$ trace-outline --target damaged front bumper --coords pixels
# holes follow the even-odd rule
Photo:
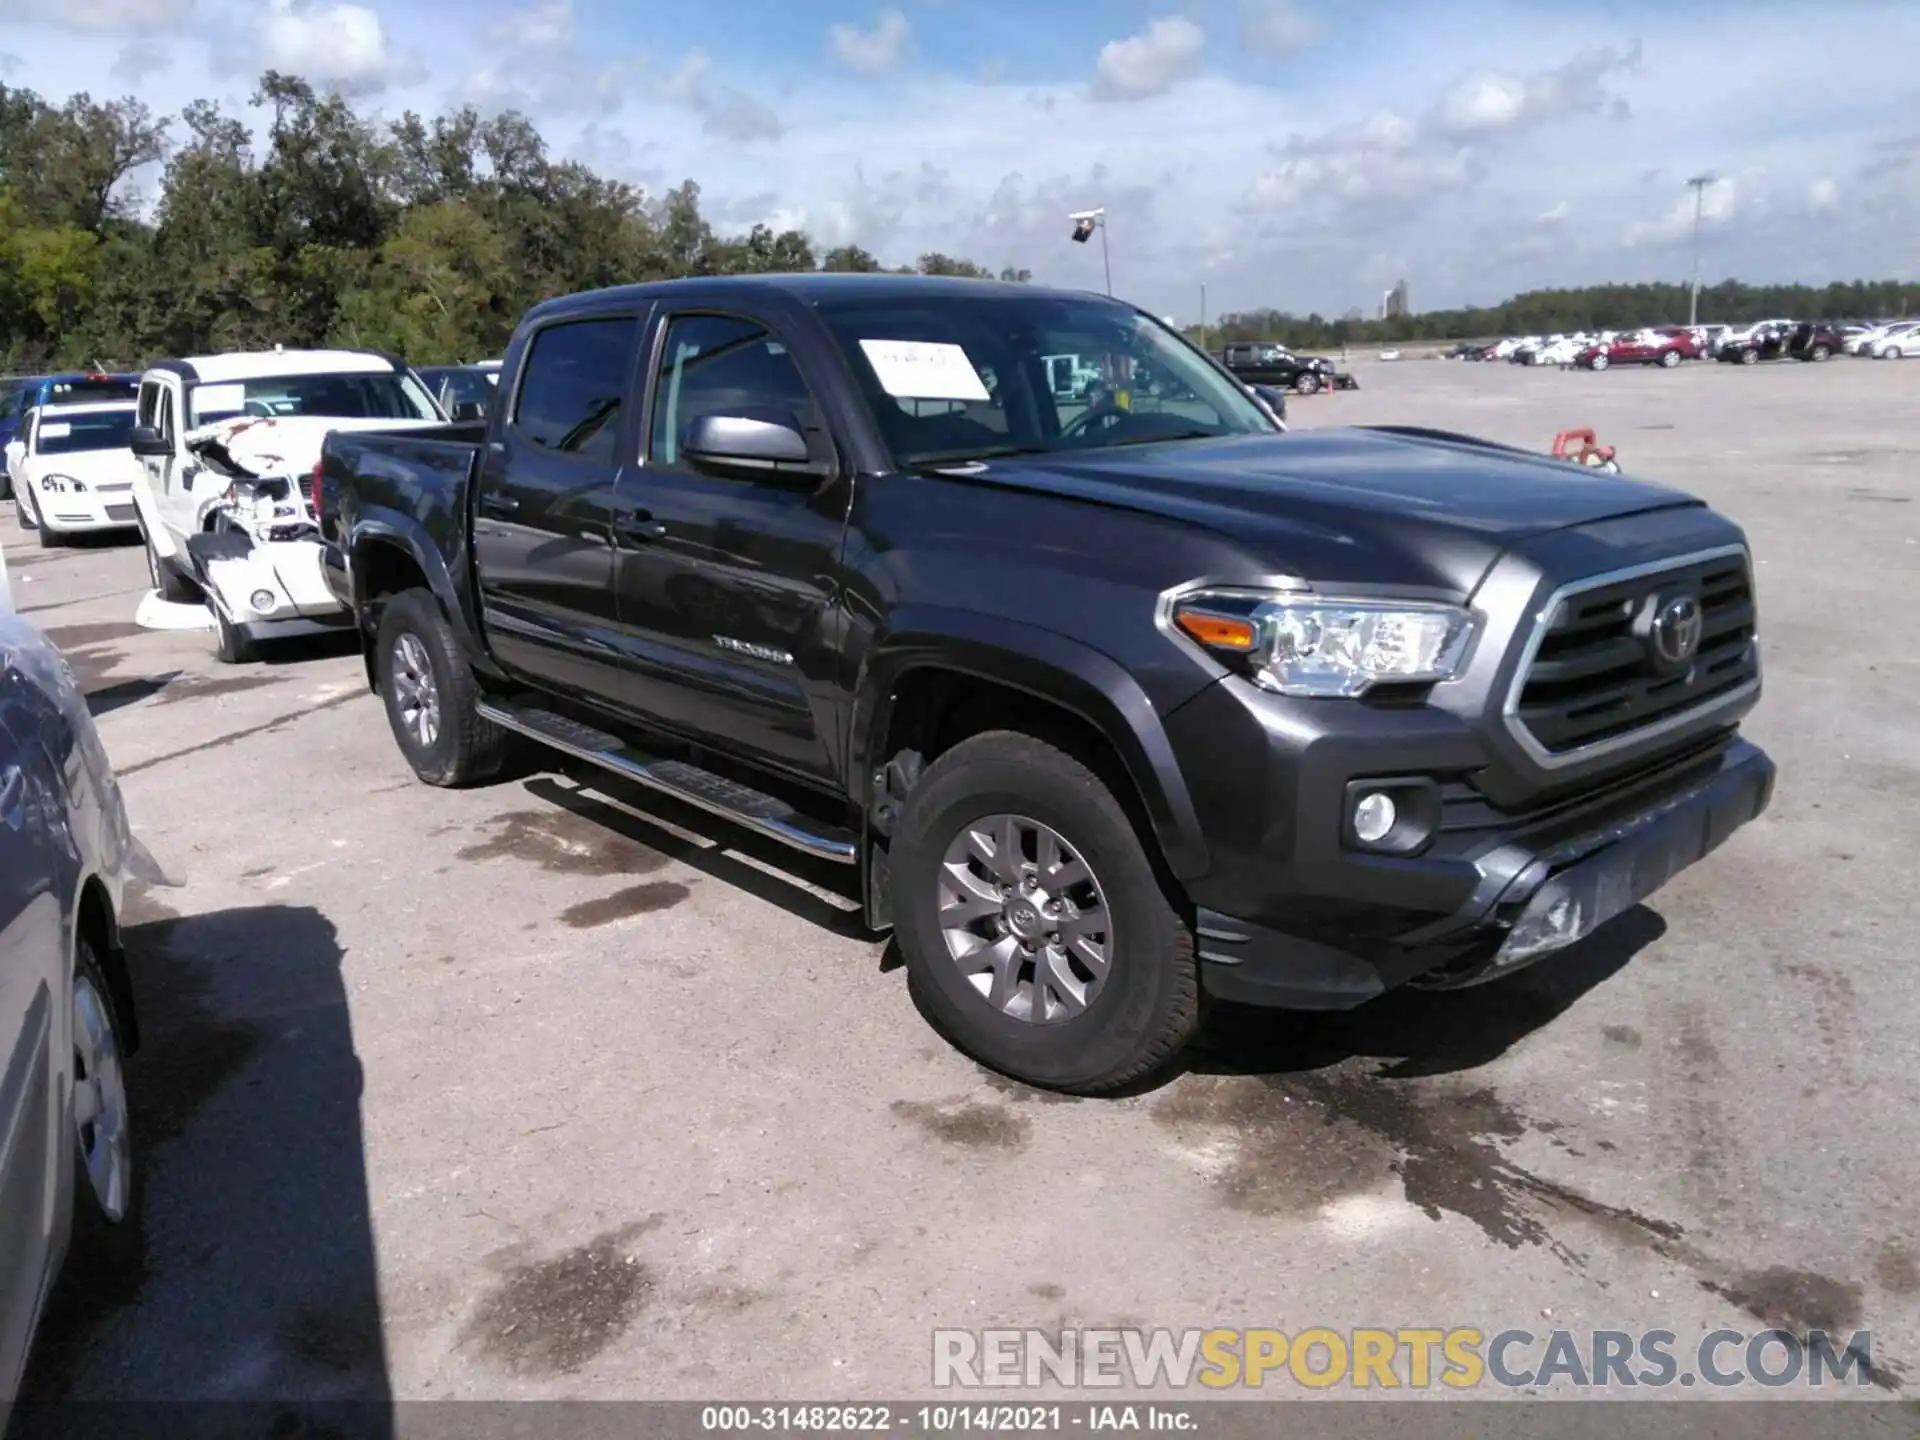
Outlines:
[[[326,584],[321,568],[322,543],[316,538],[258,541],[244,530],[232,529],[189,537],[185,546],[195,577],[220,618],[250,638],[283,637],[349,628],[352,617]]]

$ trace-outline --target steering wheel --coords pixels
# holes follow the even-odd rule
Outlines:
[[[1087,434],[1095,423],[1115,423],[1128,417],[1130,412],[1119,404],[1114,389],[1105,389],[1099,398],[1085,410],[1061,428],[1060,435],[1061,440],[1076,440]]]

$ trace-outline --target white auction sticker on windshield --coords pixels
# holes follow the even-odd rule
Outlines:
[[[195,416],[243,410],[245,404],[245,383],[200,385],[193,393]]]
[[[883,388],[891,395],[901,398],[985,402],[991,397],[961,345],[949,343],[895,340],[862,339],[859,343]]]
[[[45,422],[39,428],[38,434],[41,439],[69,438],[72,433],[72,426],[70,422]]]

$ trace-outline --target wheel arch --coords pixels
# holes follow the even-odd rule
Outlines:
[[[120,1029],[123,1054],[131,1057],[139,1048],[139,1028],[131,977],[122,941],[119,921],[105,882],[97,875],[86,876],[76,898],[73,964],[77,967],[78,945],[83,941],[89,946],[106,981]]]
[[[884,768],[896,753],[930,744],[936,754],[981,729],[1053,725],[1094,739],[1113,758],[1112,782],[1173,877],[1183,880],[1206,872],[1210,861],[1195,808],[1155,705],[1133,675],[1109,656],[1052,631],[969,612],[922,609],[913,612],[868,655],[857,691],[850,743],[852,789],[862,811],[870,817],[883,795]]]

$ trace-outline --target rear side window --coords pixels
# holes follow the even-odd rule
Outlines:
[[[513,418],[513,430],[528,443],[550,451],[604,460],[613,458],[620,422],[620,414],[637,346],[638,320],[624,317],[571,322],[547,327],[535,335],[523,367],[524,373]]]

